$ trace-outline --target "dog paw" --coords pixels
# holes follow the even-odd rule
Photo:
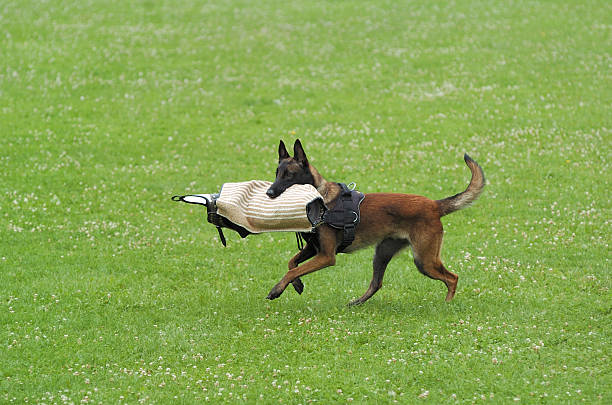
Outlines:
[[[270,300],[273,300],[277,298],[283,293],[284,289],[285,288],[281,288],[278,284],[274,287],[273,287],[266,298]]]
[[[304,289],[304,285],[300,278],[295,278],[297,279],[293,280],[292,284],[296,292],[301,295]]]
[[[355,306],[363,304],[364,301],[363,301],[359,299],[354,299],[356,300],[351,301],[346,305],[349,306]]]

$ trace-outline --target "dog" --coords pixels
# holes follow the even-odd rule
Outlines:
[[[343,252],[349,253],[372,245],[376,245],[373,261],[373,276],[367,291],[358,299],[351,301],[349,305],[363,304],[381,288],[386,268],[391,259],[403,249],[411,246],[415,267],[427,277],[444,282],[447,288],[446,301],[452,300],[456,291],[458,276],[446,269],[440,258],[443,234],[442,217],[468,206],[480,196],[485,186],[485,177],[482,168],[465,153],[464,159],[472,174],[471,180],[466,190],[453,196],[439,200],[432,200],[420,195],[388,193],[367,193],[360,206],[361,218],[355,230],[355,239]],[[271,300],[278,298],[291,282],[300,295],[304,287],[300,277],[324,268],[335,265],[337,250],[343,239],[343,231],[324,224],[317,227],[315,233],[302,233],[307,245],[288,261],[289,270],[271,290],[267,297]],[[290,156],[281,139],[278,151],[279,158],[275,180],[266,193],[271,198],[276,198],[293,184],[309,184],[315,187],[323,198],[325,206],[332,209],[339,201],[341,192],[339,184],[325,180],[308,160],[299,138],[294,144],[294,157]]]

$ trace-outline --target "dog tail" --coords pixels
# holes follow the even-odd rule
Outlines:
[[[479,197],[483,190],[486,183],[484,173],[478,163],[465,154],[464,159],[472,174],[471,180],[466,190],[453,196],[441,200],[437,200],[439,207],[441,216],[444,216],[461,209],[465,208],[471,204]]]

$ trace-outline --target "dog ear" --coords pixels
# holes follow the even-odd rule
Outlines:
[[[279,155],[279,162],[282,160],[290,157],[289,153],[288,153],[284,143],[282,140],[280,142],[278,151]]]
[[[304,151],[301,143],[299,139],[296,139],[295,143],[294,144],[294,158],[303,165],[306,166],[308,165],[308,161],[306,155]]]

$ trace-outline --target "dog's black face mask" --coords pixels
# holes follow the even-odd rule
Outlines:
[[[291,157],[288,153],[282,140],[279,146],[279,164],[276,171],[276,178],[274,182],[267,191],[266,194],[271,198],[275,198],[282,194],[288,188],[295,184],[309,184],[314,185],[314,178],[310,171],[308,161],[299,140],[296,140],[294,146],[294,157]]]

